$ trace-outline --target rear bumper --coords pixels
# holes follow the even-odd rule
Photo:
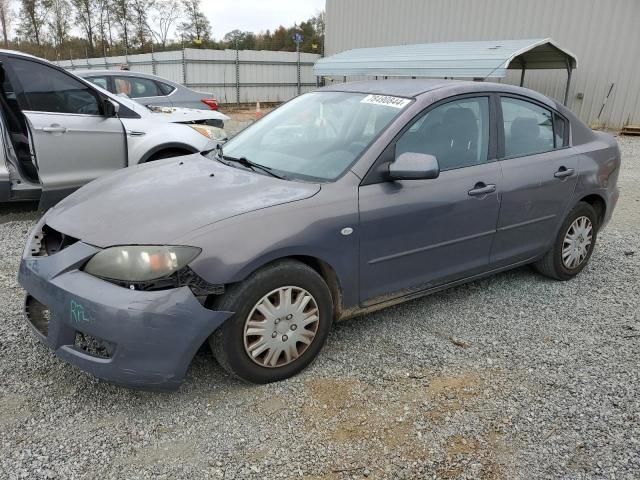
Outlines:
[[[51,256],[35,257],[25,256],[20,264],[19,281],[31,296],[49,309],[48,321],[45,329],[25,312],[33,331],[58,357],[99,378],[114,383],[136,388],[159,390],[175,389],[180,385],[195,353],[212,332],[233,314],[229,312],[212,311],[202,306],[188,287],[152,292],[129,290],[101,280],[78,270],[99,249],[83,243],[78,242]],[[87,352],[78,341],[79,335],[92,337],[108,347],[108,355],[99,356]]]
[[[617,186],[607,192],[607,199],[605,217],[603,220],[602,227],[606,226],[612,218],[613,212],[617,204],[620,195],[620,191]]]

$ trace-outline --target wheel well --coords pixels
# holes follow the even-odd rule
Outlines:
[[[342,292],[337,275],[331,266],[325,262],[315,257],[309,256],[294,256],[289,258],[291,258],[299,261],[305,264],[317,272],[324,280],[327,284],[331,293],[334,309],[334,318],[340,318],[342,310]]]
[[[173,147],[168,147],[157,151],[150,155],[143,163],[149,162],[161,159],[187,155],[190,155],[192,152],[183,148]]]
[[[598,221],[600,225],[601,225],[605,217],[606,210],[606,206],[605,202],[602,197],[596,194],[592,194],[585,197],[579,201],[585,202],[589,204],[593,207],[596,212],[598,216]]]

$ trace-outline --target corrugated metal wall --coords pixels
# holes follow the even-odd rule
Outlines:
[[[267,102],[280,102],[288,100],[297,95],[297,56],[296,52],[239,51],[237,69],[240,76],[236,80],[236,50],[224,50],[186,49],[183,51],[175,51],[115,57],[82,59],[57,62],[59,65],[70,70],[89,69],[119,69],[122,64],[128,64],[131,71],[135,71],[157,75],[198,90],[213,93],[221,103],[236,103],[236,82],[239,81],[240,103]],[[300,85],[303,93],[316,87],[316,81],[312,68],[319,55],[305,53],[301,53],[300,62]]]
[[[640,124],[640,0],[365,0],[327,0],[325,52],[327,56],[352,48],[449,41],[533,38],[551,37],[578,57],[578,69],[574,71],[568,105],[579,117],[589,124],[601,123],[611,128],[618,128],[627,123]],[[560,100],[563,98],[566,76],[564,71],[544,70],[526,72],[525,86]],[[514,70],[502,81],[519,85],[520,72]],[[598,115],[611,84],[615,84],[610,97],[599,119]],[[578,93],[583,93],[584,99],[577,98]]]

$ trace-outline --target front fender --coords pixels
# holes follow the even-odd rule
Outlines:
[[[299,256],[312,257],[329,265],[334,271],[342,290],[342,301],[346,308],[358,305],[358,247],[359,243],[357,199],[357,190],[336,185],[323,185],[319,192],[313,197],[246,213],[218,222],[198,231],[179,238],[175,243],[192,245],[202,248],[202,253],[190,266],[202,278],[213,284],[225,284],[239,282],[261,267],[277,259]],[[351,227],[354,233],[347,235],[341,233],[345,227]]]
[[[127,134],[128,154],[128,161],[130,166],[143,162],[150,157],[149,152],[157,152],[161,148],[177,148],[170,145],[177,145],[195,153],[204,150],[210,139],[186,125],[180,124],[151,121],[142,117],[141,119],[122,119]]]

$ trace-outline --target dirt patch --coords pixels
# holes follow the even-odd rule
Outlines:
[[[2,407],[0,410],[0,426],[7,426],[15,424],[27,418],[31,418],[32,412],[27,397],[22,395],[10,393],[0,395],[0,404]]]
[[[439,445],[435,439],[451,428],[449,422],[453,415],[475,415],[485,393],[485,382],[479,374],[470,372],[457,375],[437,375],[432,372],[425,372],[412,378],[402,375],[387,378],[383,387],[353,378],[343,379],[325,378],[306,381],[306,389],[309,400],[303,409],[304,426],[307,430],[321,436],[317,441],[341,444],[359,445],[363,464],[375,467],[381,456],[398,456],[405,460],[423,460],[433,458],[444,478],[454,478],[467,473],[473,468],[472,474],[481,478],[500,478],[502,456],[507,452],[500,447],[500,437],[489,427],[481,438],[468,438],[458,432],[448,438],[446,445]]]

